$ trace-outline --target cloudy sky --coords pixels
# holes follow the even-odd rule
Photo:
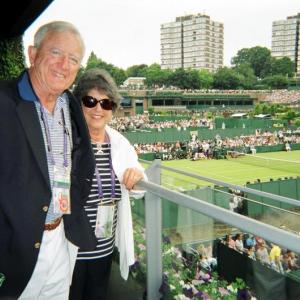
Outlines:
[[[40,25],[53,20],[64,20],[69,21],[76,25],[83,35],[86,44],[87,52],[83,63],[84,65],[90,52],[94,51],[98,57],[109,63],[125,69],[130,66],[143,63],[147,64],[160,63],[160,24],[175,21],[176,16],[199,13],[208,14],[213,21],[223,22],[224,26],[224,65],[229,66],[231,58],[242,48],[260,46],[271,48],[272,22],[276,20],[284,20],[288,16],[295,15],[300,12],[300,0],[294,0],[76,0],[55,0],[50,5],[27,30],[24,35],[25,52],[28,45],[32,44],[34,33]]]

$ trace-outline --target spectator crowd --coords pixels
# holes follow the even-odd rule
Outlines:
[[[252,259],[260,262],[264,265],[271,268],[276,271],[283,274],[292,271],[298,270],[300,267],[299,257],[292,251],[288,249],[281,248],[280,246],[273,243],[269,243],[262,238],[258,236],[254,236],[251,234],[238,233],[233,236],[228,233],[222,241],[222,243],[226,245],[230,248],[235,250],[247,256]]]
[[[135,143],[134,146],[138,154],[145,153],[156,153],[162,160],[185,159],[197,160],[202,159],[214,159],[226,158],[227,151],[238,151],[244,153],[249,153],[256,154],[256,146],[272,146],[284,143],[286,151],[291,151],[290,144],[295,143],[300,143],[300,135],[297,134],[291,131],[286,132],[280,131],[269,132],[269,130],[261,133],[258,129],[256,133],[257,134],[245,136],[238,136],[231,138],[227,137],[222,139],[218,134],[215,139],[209,140],[202,140],[193,133],[189,141],[145,143]]]

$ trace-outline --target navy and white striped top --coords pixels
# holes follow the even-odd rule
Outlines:
[[[92,147],[95,155],[96,163],[101,179],[102,188],[103,192],[103,199],[99,199],[97,182],[96,173],[94,173],[92,185],[85,209],[90,223],[94,231],[95,229],[96,220],[97,214],[98,204],[108,204],[112,204],[111,194],[112,188],[111,181],[110,158],[111,148],[109,143],[102,143],[100,149],[96,143],[92,143]],[[103,238],[97,239],[97,246],[95,250],[91,251],[81,251],[79,250],[78,254],[77,259],[81,260],[88,259],[96,259],[105,257],[113,253],[115,242],[115,233],[117,222],[117,205],[116,201],[121,201],[121,189],[120,182],[115,175],[115,207],[113,223],[113,234],[111,238]]]

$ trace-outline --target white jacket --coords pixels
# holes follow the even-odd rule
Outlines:
[[[121,184],[121,195],[122,193],[121,201],[118,202],[118,217],[116,230],[115,243],[119,251],[119,260],[121,276],[126,280],[127,280],[129,272],[129,266],[135,263],[133,233],[131,209],[129,197],[129,192],[123,184]],[[138,161],[138,157],[134,148],[124,136],[114,129],[107,126],[105,128],[107,134],[108,134],[111,145],[111,151],[112,165],[116,175],[120,182],[122,183],[124,171],[128,168],[137,168],[143,172],[145,171]],[[146,176],[144,172],[144,177],[146,180]]]

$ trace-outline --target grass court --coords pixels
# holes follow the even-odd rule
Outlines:
[[[287,152],[284,151],[278,152],[272,152],[256,154],[256,156],[268,159],[261,162],[259,158],[248,156],[245,158],[241,158],[213,160],[199,160],[197,161],[185,160],[162,161],[162,165],[182,170],[199,175],[238,185],[245,185],[248,181],[253,182],[259,179],[263,182],[268,181],[272,178],[275,180],[279,179],[277,178],[294,177],[300,176],[300,150]],[[200,186],[212,185],[211,183],[200,181],[196,179],[169,171],[163,169],[162,174],[162,184],[168,188],[178,190],[187,190],[194,189]]]

